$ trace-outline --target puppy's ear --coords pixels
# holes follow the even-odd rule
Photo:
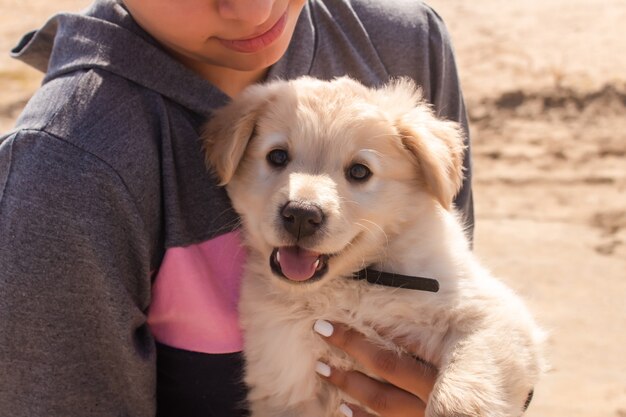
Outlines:
[[[408,113],[402,115],[397,124],[397,128],[401,136],[402,143],[409,152],[417,166],[427,189],[445,209],[449,210],[452,206],[453,199],[460,189],[463,181],[463,156],[465,148],[461,129],[457,123],[436,119],[428,106],[423,103]]]
[[[265,106],[271,99],[265,94],[261,86],[255,86],[244,91],[241,95],[225,106],[215,111],[211,119],[205,126],[201,137],[205,154],[206,163],[216,174],[220,181],[220,185],[225,185],[230,182],[245,152],[247,146],[254,133],[257,122]]]

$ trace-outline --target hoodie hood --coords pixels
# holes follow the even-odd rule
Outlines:
[[[197,113],[209,115],[214,107],[215,101],[226,96],[221,91],[174,59],[146,32],[137,24],[120,2],[113,0],[99,0],[81,14],[62,13],[54,16],[39,30],[27,33],[11,52],[12,56],[45,73],[44,83],[72,72],[96,69],[108,71],[159,93]],[[286,78],[309,73],[314,53],[315,38],[310,11],[307,4],[302,11],[287,53],[269,70],[268,79]]]

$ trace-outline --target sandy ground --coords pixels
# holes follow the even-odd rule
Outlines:
[[[621,27],[626,20],[625,0],[477,0],[434,0],[430,2],[446,21],[454,42],[472,126],[477,222],[475,248],[480,258],[524,297],[550,334],[546,350],[552,367],[535,391],[536,395],[527,415],[533,417],[626,417],[626,215],[626,38]],[[83,0],[0,0],[0,132],[7,130],[40,80],[40,75],[8,59],[5,54],[24,31],[37,26],[54,10],[79,10],[88,3]]]
[[[626,417],[626,147],[626,38],[620,32],[626,17],[625,0],[476,0],[434,0],[430,1],[446,21],[454,41],[472,126],[477,220],[476,251],[489,266],[527,299],[540,322],[551,332],[547,350],[552,367],[538,387],[528,416]]]

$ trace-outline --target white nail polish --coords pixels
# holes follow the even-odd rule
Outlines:
[[[347,417],[353,417],[353,412],[347,405],[342,403],[339,408],[339,412],[342,414]]]
[[[331,368],[326,364],[322,362],[318,361],[317,360],[315,367],[315,371],[319,374],[325,377],[329,377],[331,373]]]
[[[314,325],[314,330],[321,335],[327,337],[331,336],[333,333],[334,329],[331,323],[327,321],[323,320],[317,320]]]

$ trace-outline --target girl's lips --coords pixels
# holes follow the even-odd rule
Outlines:
[[[283,32],[285,28],[287,19],[287,12],[285,12],[275,24],[268,30],[260,35],[248,39],[236,40],[232,40],[218,39],[224,46],[237,52],[250,53],[258,52],[273,43]]]

